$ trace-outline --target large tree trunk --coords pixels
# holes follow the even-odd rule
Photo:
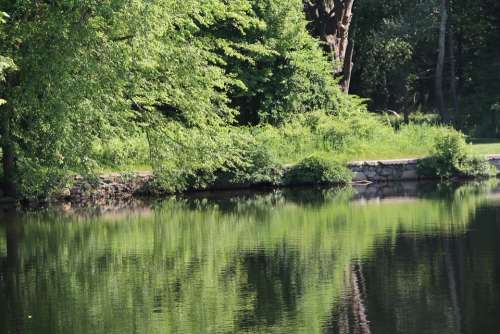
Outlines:
[[[341,87],[344,92],[349,93],[350,84],[352,73],[353,67],[354,65],[352,59],[353,59],[354,49],[354,45],[355,41],[353,37],[349,42],[346,55],[345,57],[342,75],[342,78],[340,82]]]
[[[459,106],[457,90],[457,74],[456,67],[455,48],[455,44],[453,26],[451,20],[451,16],[449,20],[448,31],[448,45],[450,65],[450,92],[453,105],[453,117],[452,117],[455,121],[455,125],[459,126],[456,121],[459,119]],[[450,17],[451,15],[451,8],[450,10]]]
[[[450,119],[447,108],[445,104],[443,89],[443,80],[444,64],[446,49],[446,32],[448,17],[447,4],[447,0],[441,0],[441,19],[439,35],[438,51],[438,55],[436,68],[435,81],[435,89],[436,101],[437,107],[444,123],[450,123]]]
[[[5,195],[15,198],[17,194],[16,177],[17,179],[16,167],[15,150],[11,132],[11,108],[5,104],[0,112],[0,126],[1,140],[2,156],[3,178],[3,182],[2,187]]]
[[[305,10],[307,18],[311,23],[309,27],[312,34],[320,38],[333,63],[333,72],[335,77],[341,77],[341,86],[344,91],[348,93],[352,68],[352,63],[353,45],[349,38],[354,0],[305,0]]]

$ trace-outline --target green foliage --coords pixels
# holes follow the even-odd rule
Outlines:
[[[450,130],[437,138],[435,142],[432,156],[422,161],[419,166],[419,172],[425,176],[437,176],[441,178],[462,177],[483,177],[492,175],[493,171],[493,167],[483,158],[475,157],[471,155],[463,134],[454,130]]]
[[[173,192],[187,190],[199,190],[204,188],[222,186],[226,187],[264,184],[276,185],[281,181],[281,169],[275,158],[267,148],[257,141],[249,128],[242,128],[224,127],[213,133],[211,137],[206,137],[206,132],[193,129],[179,128],[187,136],[182,145],[166,147],[156,145],[153,154],[153,165],[156,176],[156,182],[153,186],[155,192]]]
[[[243,123],[256,124],[262,122],[277,124],[287,121],[294,115],[319,110],[327,111],[332,113],[341,109],[339,105],[342,94],[332,75],[331,65],[324,55],[317,40],[310,36],[306,28],[307,23],[303,11],[303,0],[280,1],[274,0],[252,0],[255,15],[263,24],[256,29],[252,29],[241,38],[262,46],[267,52],[255,53],[251,54],[251,60],[235,58],[228,60],[228,69],[232,72],[242,81],[243,85],[231,93],[232,102],[240,109],[239,121]]]
[[[12,104],[10,121],[19,163],[19,175],[27,175],[30,169],[20,170],[27,166],[42,170],[52,169],[86,173],[102,164],[116,166],[131,158],[139,160],[119,139],[137,135],[140,130],[147,134],[150,151],[158,152],[163,148],[170,153],[172,145],[192,147],[193,140],[183,133],[184,128],[195,134],[195,139],[214,137],[219,128],[232,120],[236,110],[230,106],[227,94],[230,86],[237,86],[242,83],[225,69],[226,57],[238,57],[240,46],[251,50],[256,44],[233,42],[221,37],[204,33],[216,25],[242,32],[260,24],[253,14],[251,3],[246,0],[227,2],[215,0],[210,2],[170,0],[164,0],[153,2],[119,0],[98,2],[86,1],[50,2],[31,7],[28,2],[7,2],[5,6],[12,18],[5,26],[5,33],[1,35],[0,52],[12,58],[19,68],[16,77],[2,87],[2,96]],[[202,161],[211,159],[198,154],[195,158]],[[218,140],[205,139],[211,145]]]
[[[488,177],[495,176],[497,173],[496,167],[490,164],[485,158],[476,156],[468,156],[462,163],[459,167],[459,170],[461,174],[467,177],[472,177],[476,178],[481,177]]]
[[[160,0],[152,2],[138,0],[88,1],[68,1],[51,2],[5,1],[1,6],[11,17],[1,14],[0,47],[0,104],[8,100],[6,122],[10,129],[22,191],[37,194],[48,189],[50,175],[74,173],[89,174],[104,170],[152,169],[158,177],[158,189],[173,191],[204,188],[218,183],[243,184],[250,182],[273,184],[281,182],[281,165],[298,163],[313,154],[342,161],[370,158],[416,157],[429,154],[435,136],[445,130],[426,121],[415,121],[409,125],[392,125],[366,112],[366,100],[342,93],[332,75],[331,65],[323,53],[320,43],[307,32],[302,1],[252,0]],[[401,96],[406,101],[417,91],[412,64],[416,50],[427,46],[427,36],[410,33],[407,11],[390,2],[383,5],[375,18],[384,24],[361,37],[372,50],[362,57],[364,65],[361,75],[371,86],[361,86],[371,92],[380,90],[379,83],[391,91],[389,101]],[[435,21],[425,0],[418,12],[418,22]],[[382,20],[396,6],[399,11],[389,20]],[[3,75],[15,65],[18,70],[12,75]],[[39,176],[25,180],[34,171],[40,171]],[[402,81],[405,85],[395,87],[389,83]],[[419,32],[425,29],[426,24],[418,24]],[[395,102],[402,107],[407,102]],[[249,128],[236,125],[251,124]]]
[[[382,122],[389,125],[395,129],[398,130],[408,124],[415,125],[439,125],[439,115],[430,113],[415,112],[408,115],[408,119],[409,123],[406,125],[403,115],[401,115],[389,112],[385,112],[378,117]]]
[[[294,164],[315,152],[325,156],[333,156],[337,159],[346,161],[351,160],[406,158],[411,157],[415,158],[430,155],[436,137],[447,130],[444,128],[427,124],[413,124],[401,126],[399,130],[395,130],[372,114],[365,112],[354,112],[347,115],[340,115],[334,116],[319,112],[306,115],[301,115],[278,127],[265,126],[256,128],[254,132],[258,142],[267,147],[280,162],[287,164]]]
[[[321,120],[316,128],[316,133],[323,138],[326,148],[336,151],[346,151],[355,148],[356,143],[365,142],[372,142],[378,138],[382,138],[390,129],[386,128],[375,118],[366,113],[357,113],[346,117],[330,118],[327,120]]]
[[[313,155],[305,159],[293,166],[286,172],[285,179],[288,184],[297,185],[324,184],[346,184],[350,182],[352,178],[352,174],[344,164],[328,158]]]
[[[356,21],[355,31],[356,48],[355,53],[355,73],[352,80],[353,93],[370,98],[370,110],[384,112],[392,110],[400,114],[408,114],[422,110],[429,113],[436,113],[435,89],[436,49],[438,42],[441,13],[438,0],[365,0],[355,2],[354,16]],[[496,137],[500,134],[497,115],[490,109],[491,105],[498,101],[500,88],[498,77],[498,37],[500,30],[500,2],[489,0],[478,0],[473,7],[468,1],[458,0],[448,2],[448,26],[446,36],[446,55],[444,81],[445,101],[456,127],[465,132],[476,137]],[[458,100],[456,109],[451,86],[455,80]],[[455,63],[455,73],[451,73],[451,64]]]
[[[124,171],[128,168],[135,167],[145,166],[149,165],[149,153],[148,142],[144,135],[138,135],[125,138],[117,137],[106,140],[99,143],[95,143],[92,149],[92,154],[99,167]]]
[[[258,144],[255,139],[245,142],[243,149],[244,162],[238,165],[234,165],[229,168],[222,169],[218,172],[217,179],[217,183],[222,183],[247,186],[250,185],[281,185],[283,170],[274,157],[264,146]]]
[[[16,67],[14,63],[11,58],[6,57],[0,54],[0,82],[4,82],[5,80],[5,75],[8,70],[14,70]],[[3,31],[1,27],[2,24],[6,23],[6,22],[9,17],[7,13],[0,11],[0,40],[3,36]],[[6,100],[1,97],[3,96],[0,96],[0,106],[6,103]]]
[[[369,0],[358,3],[357,13],[359,21],[357,34],[358,50],[357,64],[361,76],[359,93],[371,98],[371,108],[375,110],[393,110],[399,113],[410,112],[417,108],[424,98],[420,85],[427,79],[429,63],[433,62],[432,56],[425,52],[426,48],[434,47],[436,37],[433,33],[433,27],[437,27],[436,3],[432,1],[420,1],[408,0],[398,1],[388,0],[382,5],[374,0]],[[416,59],[417,55],[421,58]]]
[[[57,195],[60,191],[68,185],[70,181],[70,174],[68,170],[51,168],[41,168],[36,164],[30,164],[31,160],[21,159],[18,163],[20,164],[19,169],[21,173],[19,176],[19,190],[24,199],[45,201],[46,199],[50,199],[53,195]]]

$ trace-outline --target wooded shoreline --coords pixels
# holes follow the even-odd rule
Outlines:
[[[119,200],[136,197],[149,198],[155,198],[172,194],[166,193],[160,194],[153,191],[151,187],[155,177],[153,172],[136,172],[134,173],[110,173],[102,174],[93,179],[89,179],[79,176],[75,176],[72,181],[72,186],[65,189],[48,199],[38,200],[20,201],[21,203],[25,202],[35,206],[40,203],[47,202],[99,203],[100,201]],[[439,180],[437,176],[432,177],[419,175],[418,164],[423,159],[399,159],[397,160],[381,160],[359,161],[349,163],[348,168],[352,173],[351,186],[377,184],[389,184],[401,182],[411,182]],[[289,183],[284,178],[279,182],[273,184],[265,182],[246,182],[242,183],[218,182],[199,189],[189,189],[180,193],[231,191],[265,188],[270,189],[303,186],[335,186],[340,184],[317,181],[301,183]],[[500,172],[500,155],[489,155],[485,159]],[[3,197],[0,202],[4,204],[16,204],[15,200]],[[457,175],[455,179],[464,179],[465,177]],[[286,169],[291,167],[281,167]]]
[[[153,170],[156,191],[166,193],[220,187],[219,183],[290,185],[308,183],[345,184],[352,181],[346,162],[357,159],[435,156],[427,161],[428,175],[446,179],[456,174],[472,176],[491,174],[487,163],[466,148],[469,139],[500,138],[498,123],[500,104],[498,72],[499,56],[500,7],[495,0],[478,0],[473,7],[467,1],[433,0],[384,1],[382,5],[356,0],[260,0],[210,1],[192,0],[126,1],[4,2],[0,9],[0,186],[4,195],[14,198],[45,198],[66,188],[73,175],[85,175],[97,181],[101,171]],[[400,171],[373,168],[367,172],[355,171],[357,181],[399,178]],[[400,173],[416,178],[412,168]],[[297,166],[289,172],[281,166]]]

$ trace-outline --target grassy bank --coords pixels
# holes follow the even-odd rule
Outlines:
[[[452,128],[428,123],[412,123],[395,127],[364,111],[334,115],[318,112],[295,116],[281,125],[235,126],[188,127],[172,123],[157,130],[142,129],[94,142],[89,155],[87,174],[91,179],[97,174],[112,172],[136,172],[149,171],[155,174],[154,190],[162,193],[215,188],[219,185],[263,184],[267,185],[326,184],[344,184],[352,181],[352,174],[347,168],[347,162],[359,160],[379,160],[432,157],[424,167],[424,174],[444,178],[459,174],[474,176],[488,174],[487,164],[475,155],[485,151],[485,144],[467,145],[464,136]],[[67,176],[82,173],[75,170],[51,168],[30,168],[29,178],[23,178],[22,193],[34,197],[42,197],[67,187],[73,178]]]
[[[219,153],[219,151],[236,149],[239,154],[243,156],[253,150],[262,150],[276,163],[284,165],[293,165],[312,155],[344,162],[355,160],[411,158],[424,157],[430,155],[436,137],[452,130],[443,127],[426,124],[413,124],[402,126],[397,130],[366,114],[360,114],[355,117],[336,118],[320,113],[299,117],[278,127],[269,126],[249,127],[234,127],[211,138],[200,138],[197,130],[191,129],[186,136],[192,136],[192,143],[187,147],[180,148],[173,145],[169,148],[167,142],[155,143],[167,151],[162,160],[179,160],[177,156],[180,149],[197,154],[203,153],[207,146],[214,145],[207,156]],[[152,161],[147,136],[141,134],[134,136],[95,144],[94,151],[98,171],[152,170],[158,161]],[[186,161],[178,166],[186,167]]]
[[[443,177],[462,172],[476,174],[471,170],[483,168],[479,160],[470,159],[477,151],[473,146],[466,145],[464,137],[453,129],[428,123],[401,125],[396,128],[365,112],[334,116],[318,113],[300,115],[279,126],[264,125],[255,127],[225,127],[219,131],[208,132],[195,128],[182,128],[185,144],[179,145],[168,140],[164,133],[157,139],[140,134],[97,144],[94,148],[97,172],[122,171],[153,171],[157,177],[159,189],[170,191],[182,191],[188,189],[201,189],[222,183],[244,184],[249,183],[281,184],[283,179],[290,183],[347,183],[352,177],[345,167],[348,162],[358,160],[379,160],[441,156],[437,161],[433,161],[425,167],[428,173]],[[282,174],[290,169],[288,176]]]
[[[500,154],[500,140],[495,138],[489,139],[479,139],[475,138],[470,140],[472,150],[475,154],[482,155],[487,155]]]

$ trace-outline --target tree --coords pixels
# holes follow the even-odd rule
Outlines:
[[[450,92],[451,98],[453,105],[453,112],[455,124],[458,125],[457,120],[460,112],[459,105],[457,89],[457,78],[456,61],[455,50],[454,21],[452,16],[451,5],[450,6],[448,24],[448,49],[450,68]]]
[[[437,107],[442,118],[445,123],[450,123],[450,118],[448,110],[445,101],[443,89],[443,79],[444,65],[446,50],[446,34],[448,22],[448,7],[447,0],[441,0],[441,4],[440,11],[441,17],[439,33],[438,46],[438,54],[436,63],[435,82],[435,92]]]
[[[2,187],[6,195],[14,197],[17,196],[15,168],[15,159],[13,143],[12,141],[10,128],[11,116],[11,107],[8,105],[6,100],[2,98],[3,94],[0,97],[0,127],[1,141],[3,174]],[[12,60],[12,59],[0,55],[0,82],[5,82],[7,73],[7,72],[16,68]],[[9,16],[5,13],[0,11],[0,24],[4,24]],[[2,31],[0,31],[0,40],[3,36]]]
[[[319,110],[325,110],[332,113],[338,110],[337,104],[341,93],[330,73],[331,68],[316,39],[309,34],[306,28],[307,22],[304,15],[302,0],[281,1],[273,0],[252,0],[253,16],[262,24],[254,26],[243,34],[228,34],[227,30],[218,33],[234,41],[236,35],[238,43],[247,43],[259,47],[245,52],[246,58],[239,58],[224,56],[227,72],[232,73],[244,85],[235,87],[229,94],[232,103],[239,111],[238,121],[242,124],[252,124],[265,123],[278,124],[284,122],[296,114]]]
[[[319,37],[322,41],[333,63],[333,70],[335,77],[341,77],[340,85],[345,92],[349,91],[350,80],[353,67],[352,61],[354,46],[353,41],[350,37],[351,24],[352,20],[354,0],[309,0],[304,3],[306,16],[311,23],[310,28],[313,35]]]
[[[375,0],[366,0],[356,4],[357,22],[355,27],[357,39],[356,56],[357,65],[353,75],[352,92],[370,98],[370,108],[375,111],[394,111],[408,119],[411,112],[429,104],[429,88],[432,83],[431,73],[435,58],[429,51],[435,46],[434,29],[437,23],[433,1],[416,1],[412,0],[398,1],[387,1],[382,4]]]
[[[162,0],[147,2],[138,0],[94,1],[48,1],[29,2],[6,1],[4,5],[11,17],[1,38],[0,51],[14,60],[20,69],[2,84],[2,93],[9,102],[5,131],[11,150],[4,148],[4,159],[12,155],[12,164],[4,165],[4,169],[13,170],[12,175],[4,172],[6,179],[18,179],[22,193],[43,194],[56,183],[64,182],[64,176],[71,172],[88,173],[96,168],[95,144],[114,138],[126,137],[136,133],[146,132],[154,170],[212,170],[232,160],[238,160],[241,153],[228,149],[230,125],[247,110],[245,99],[251,100],[257,114],[256,122],[280,123],[292,114],[320,109],[334,111],[338,91],[327,69],[328,63],[313,37],[308,34],[301,1],[283,2],[268,0],[237,0],[229,2],[222,0]]]
[[[498,61],[500,53],[497,40],[500,29],[500,2],[492,0],[479,0],[476,6],[471,6],[468,0],[437,1],[433,0],[389,0],[382,2],[375,0],[366,0],[356,3],[354,10],[356,14],[356,24],[354,28],[356,32],[355,66],[352,78],[351,92],[370,98],[370,109],[377,111],[393,110],[407,115],[415,110],[430,114],[438,111],[443,121],[448,122],[453,120],[455,125],[474,136],[496,136],[495,115],[490,107],[499,101]]]

